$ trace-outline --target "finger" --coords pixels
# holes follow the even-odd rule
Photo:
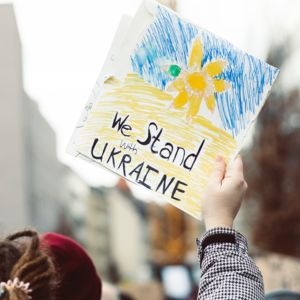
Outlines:
[[[225,162],[223,158],[219,156],[219,157],[216,158],[214,166],[209,182],[211,184],[216,184],[221,185],[223,179],[225,174],[226,166]]]
[[[240,155],[238,155],[234,160],[228,167],[226,172],[225,177],[231,177],[242,179],[244,179],[243,168],[243,163]]]

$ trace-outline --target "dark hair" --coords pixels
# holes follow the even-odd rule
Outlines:
[[[37,232],[32,230],[24,230],[8,236],[2,240],[0,240],[0,282],[5,282],[17,278],[25,283],[31,283],[29,288],[33,291],[30,294],[32,300],[53,300],[53,287],[55,283],[55,276],[54,267],[52,262],[46,251],[40,249],[40,240]],[[20,289],[14,289],[8,292],[3,293],[0,299],[11,300],[28,300],[28,295]]]

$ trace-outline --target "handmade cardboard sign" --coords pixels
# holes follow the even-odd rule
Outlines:
[[[160,194],[175,206],[200,219],[203,195],[216,157],[223,156],[227,162],[231,161],[240,149],[249,128],[257,116],[278,73],[277,69],[235,47],[228,42],[201,28],[183,19],[175,13],[153,1],[144,1],[134,18],[124,17],[112,45],[106,61],[90,98],[79,121],[69,145],[69,152],[99,165],[103,166],[133,182]]]

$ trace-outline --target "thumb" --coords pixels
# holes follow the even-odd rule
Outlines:
[[[215,161],[214,167],[209,181],[210,184],[214,184],[221,185],[223,179],[225,174],[226,166],[224,159],[222,157],[218,156]]]

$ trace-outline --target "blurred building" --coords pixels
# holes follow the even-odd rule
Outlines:
[[[88,201],[86,223],[87,248],[96,263],[96,267],[103,277],[114,282],[139,281],[150,278],[150,271],[148,261],[148,246],[147,223],[145,212],[145,204],[134,197],[129,188],[125,180],[121,178],[116,186],[112,188],[91,189],[91,195]]]
[[[199,221],[169,204],[161,206],[154,203],[150,203],[148,211],[150,238],[150,254],[149,258],[151,262],[152,271],[155,279],[161,282],[166,298],[163,299],[190,299],[193,289],[197,289],[200,276],[200,268],[197,253],[196,238],[199,237],[202,227]],[[181,284],[177,285],[179,281]]]
[[[107,281],[110,281],[113,276],[111,273],[112,262],[110,244],[110,238],[109,216],[108,211],[109,209],[107,193],[109,191],[105,188],[91,188],[89,196],[87,200],[86,211],[86,224],[85,228],[86,236],[86,247],[94,262],[97,270],[101,277]]]
[[[31,226],[36,227],[39,231],[54,230],[57,226],[60,214],[63,208],[63,200],[62,193],[63,187],[61,178],[63,165],[58,162],[56,154],[56,137],[53,130],[39,111],[38,105],[27,96],[23,89],[22,68],[22,50],[13,7],[11,4],[0,5],[0,98],[1,102],[0,117],[0,133],[1,145],[0,168],[0,197],[1,201],[0,220],[0,231],[9,231]]]
[[[185,261],[185,257],[187,250],[187,241],[185,233],[186,231],[186,224],[184,216],[178,209],[168,204],[163,206],[158,205],[152,202],[149,206],[149,224],[151,247],[151,252],[150,259],[153,264],[162,266],[172,264],[183,264]]]
[[[192,264],[197,262],[196,238],[199,237],[200,232],[202,231],[200,221],[197,220],[169,204],[162,206],[154,203],[150,203],[148,211],[150,238],[150,259],[153,265],[162,266],[174,264]]]
[[[145,203],[135,198],[131,192],[124,178],[120,178],[116,188],[112,189],[111,190],[107,197],[109,206],[109,219],[111,250],[112,258],[118,267],[118,270],[123,280],[141,281],[147,277],[148,273],[147,269],[148,263],[148,247],[147,222],[145,212]]]
[[[22,68],[21,45],[14,12],[12,5],[0,5],[0,38],[1,42],[0,51],[0,98],[1,102],[0,117],[0,134],[1,144],[0,167],[0,197],[1,201],[0,220],[0,230],[5,231],[24,226],[28,223],[30,214],[27,203],[26,157],[25,151],[24,120],[24,116],[23,112],[24,108],[23,93]]]
[[[62,192],[64,188],[62,180],[62,165],[58,160],[56,154],[56,136],[54,131],[42,115],[39,110],[37,103],[31,100],[28,96],[24,94],[21,100],[23,103],[23,136],[24,140],[23,148],[23,152],[25,156],[25,163],[24,161],[26,184],[26,194],[30,217],[30,224],[42,231],[55,230],[59,221],[59,217],[64,208],[63,203]]]
[[[69,167],[65,165],[62,165],[61,168],[62,169],[61,173],[60,178],[62,189],[62,210],[60,211],[58,224],[56,230],[56,231],[60,233],[71,237],[83,244],[85,244],[87,239],[86,234],[86,223],[88,200],[90,196],[91,192],[90,186],[76,173]]]

